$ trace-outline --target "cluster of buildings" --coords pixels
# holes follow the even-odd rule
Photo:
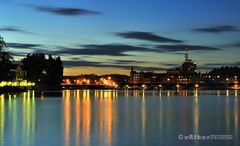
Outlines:
[[[209,89],[222,89],[231,88],[238,89],[239,87],[238,82],[239,84],[239,74],[231,75],[216,74],[212,75],[211,72],[207,73],[205,73],[197,72],[197,64],[191,59],[189,59],[189,56],[187,52],[185,54],[185,60],[182,64],[180,68],[172,69],[168,70],[164,73],[144,72],[140,72],[134,71],[133,67],[131,68],[130,75],[130,81],[128,86],[126,87],[135,89],[142,88],[147,88],[154,89],[158,88],[175,89],[179,88],[186,89],[200,88]]]
[[[239,67],[231,68],[226,67],[222,69],[221,72],[215,71],[216,72],[211,71],[207,73],[202,73],[197,71],[197,64],[193,60],[189,58],[189,55],[186,51],[185,55],[185,59],[181,66],[177,68],[168,70],[163,73],[147,72],[139,71],[135,71],[133,66],[130,71],[130,75],[120,75],[116,74],[99,76],[94,74],[87,75],[71,76],[67,76],[63,77],[62,85],[63,87],[80,88],[116,88],[139,89],[197,89],[195,88],[204,89],[224,89],[228,88],[239,89],[240,69]],[[238,69],[236,71],[232,69]]]
[[[87,75],[71,76],[64,76],[63,79],[62,84],[61,84],[63,88],[84,88],[88,89],[95,88],[118,88],[119,86],[115,81],[112,76],[99,76],[92,74],[91,75]]]

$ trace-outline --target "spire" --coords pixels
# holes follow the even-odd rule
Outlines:
[[[133,72],[133,67],[131,67],[131,72]]]

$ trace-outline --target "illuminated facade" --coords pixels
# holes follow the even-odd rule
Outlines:
[[[22,70],[21,66],[19,65],[17,65],[16,69],[11,69],[10,71],[12,78],[12,80],[6,81],[1,81],[0,83],[0,87],[6,87],[4,86],[13,87],[31,87],[35,86],[35,83],[34,82],[30,82],[26,80],[27,73],[25,72],[27,71]]]
[[[188,53],[186,53],[185,56],[185,60],[183,63],[181,68],[171,69],[166,71],[166,73],[162,73],[146,72],[137,72],[132,69],[134,68],[131,69],[130,74],[131,81],[129,82],[132,84],[159,84],[167,86],[167,85],[178,84],[183,85],[194,84],[198,83],[201,74],[196,72],[197,68],[197,66],[189,57]]]

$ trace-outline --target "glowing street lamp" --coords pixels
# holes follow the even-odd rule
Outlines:
[[[200,86],[197,84],[195,84],[195,88],[198,88]]]

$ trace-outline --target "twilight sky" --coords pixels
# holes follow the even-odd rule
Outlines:
[[[184,60],[185,47],[189,49],[190,56],[198,65],[198,70],[205,71],[215,67],[228,65],[235,66],[240,66],[240,61],[239,57],[240,51],[240,0],[0,0],[0,34],[7,43],[9,52],[13,55],[16,61],[18,61],[29,53],[43,53],[61,56],[65,67],[64,72],[65,75],[75,75],[85,73],[94,73],[98,74],[115,73],[128,74],[131,66],[138,70],[159,72],[171,68],[179,67]]]

